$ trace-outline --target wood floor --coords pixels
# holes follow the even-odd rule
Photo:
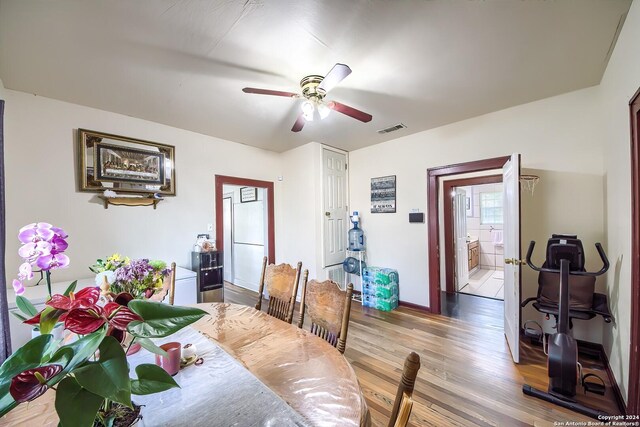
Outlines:
[[[522,385],[526,383],[541,389],[546,390],[546,360],[540,348],[522,343],[521,364],[513,364],[503,335],[500,312],[496,318],[485,305],[481,310],[483,314],[477,317],[455,314],[451,317],[430,314],[404,307],[388,313],[366,308],[353,302],[345,356],[354,367],[370,410],[374,426],[386,426],[404,360],[410,351],[415,351],[421,356],[421,365],[414,393],[415,402],[409,426],[544,426],[563,421],[590,421],[586,417],[523,394]],[[226,283],[225,288],[225,301],[254,306],[258,294]],[[607,397],[598,402],[600,409],[618,413],[609,388]],[[451,303],[448,308],[450,312],[456,312],[455,304]]]

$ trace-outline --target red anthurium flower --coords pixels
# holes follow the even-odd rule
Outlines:
[[[23,321],[23,323],[31,325],[39,325],[40,323],[41,312],[40,312],[33,317],[33,318]]]
[[[100,289],[97,287],[90,287],[82,289],[75,294],[72,292],[68,297],[60,294],[53,295],[50,300],[46,302],[46,304],[57,309],[68,311],[77,308],[85,308],[94,307],[100,296]]]
[[[143,319],[141,317],[124,306],[114,302],[110,302],[104,306],[104,311],[110,325],[119,330],[125,331],[128,325],[132,321],[137,320],[142,321]]]
[[[19,403],[31,401],[45,393],[48,388],[47,381],[57,375],[63,370],[63,366],[55,364],[26,370],[12,378],[9,391],[14,400]]]
[[[94,306],[89,308],[75,308],[68,312],[64,320],[65,328],[77,334],[84,335],[91,333],[95,331],[107,322],[107,320],[102,314],[103,309],[98,306]]]

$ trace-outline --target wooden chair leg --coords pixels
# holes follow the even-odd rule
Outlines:
[[[169,305],[174,305],[175,296],[175,292],[176,270],[176,263],[172,262],[171,266],[171,270],[169,296]]]
[[[268,257],[264,255],[263,260],[263,261],[260,280],[259,284],[258,297],[258,301],[254,308],[259,311],[261,310],[261,309],[263,294],[265,275]]]

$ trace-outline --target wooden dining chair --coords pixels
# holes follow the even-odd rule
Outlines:
[[[420,358],[417,353],[411,352],[405,360],[401,380],[398,387],[388,427],[404,427],[407,425],[413,404],[412,396],[417,375],[420,368]]]
[[[325,340],[338,349],[341,353],[345,352],[353,288],[353,284],[348,285],[346,291],[342,291],[337,283],[330,280],[319,282],[311,279],[308,284],[304,283],[301,300],[298,327],[303,328],[305,314],[307,311],[311,321],[311,332],[317,336]]]
[[[150,301],[163,302],[168,295],[168,301],[170,305],[174,305],[175,295],[176,266],[176,262],[172,262],[169,276],[164,279],[162,288],[158,290],[149,298]]]
[[[282,264],[276,265],[272,264],[268,265],[266,255],[263,259],[262,271],[259,285],[258,296],[258,301],[255,307],[257,310],[261,310],[264,287],[266,286],[269,297],[267,312],[270,315],[288,323],[292,322],[302,263],[298,262],[295,269],[288,264]]]

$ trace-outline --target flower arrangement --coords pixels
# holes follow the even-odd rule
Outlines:
[[[109,285],[109,290],[115,294],[125,292],[130,293],[135,299],[146,298],[150,298],[155,292],[163,287],[164,279],[171,273],[164,261],[143,259],[131,260],[127,257],[122,259],[121,255],[116,253],[104,260],[98,259],[96,263],[89,269],[96,274],[96,286],[102,286],[105,280]]]
[[[53,295],[46,303],[46,308],[39,312],[25,297],[20,297],[19,309],[34,315],[24,323],[40,325],[41,335],[34,338],[11,355],[0,367],[0,418],[21,403],[34,400],[51,388],[56,389],[55,406],[61,425],[87,426],[100,425],[113,425],[114,419],[122,415],[121,408],[134,408],[131,396],[157,393],[179,386],[171,376],[155,364],[142,364],[136,367],[137,379],[130,379],[125,350],[110,331],[127,332],[145,348],[154,353],[167,355],[164,351],[155,345],[150,339],[164,337],[174,333],[204,316],[207,312],[194,308],[172,306],[156,302],[135,299],[130,295],[121,295],[121,302],[111,301],[100,307],[100,291],[98,287],[86,288],[75,293],[75,282],[62,294]],[[64,346],[45,331],[53,329],[56,323],[63,323],[65,330],[78,334],[78,340]]]
[[[45,277],[47,285],[49,296],[51,296],[51,270],[65,268],[69,265],[70,261],[68,256],[63,253],[68,248],[68,244],[66,240],[68,236],[64,230],[47,223],[39,222],[26,225],[19,230],[18,237],[22,245],[17,252],[24,261],[19,267],[18,278],[13,280],[12,284],[16,295],[22,295],[25,291],[23,281],[30,280],[34,277],[34,272],[40,272],[40,280],[35,284],[38,285]],[[34,267],[40,268],[34,271]]]

